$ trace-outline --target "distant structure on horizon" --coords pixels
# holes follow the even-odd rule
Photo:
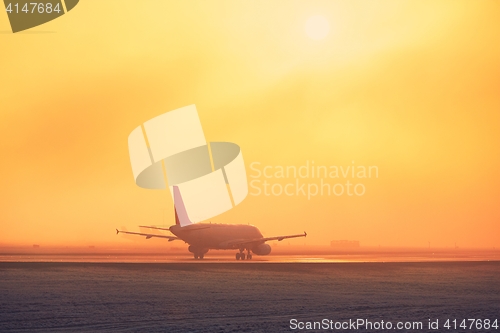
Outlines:
[[[330,246],[336,248],[359,248],[360,246],[360,242],[355,240],[333,240],[330,242]]]

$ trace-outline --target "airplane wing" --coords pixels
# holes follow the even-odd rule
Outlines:
[[[141,233],[125,231],[121,231],[117,229],[116,230],[116,234],[122,233],[127,234],[137,235],[144,236],[148,239],[155,237],[158,238],[163,238],[168,239],[168,241],[180,240],[180,238],[172,236],[162,235],[155,234]]]
[[[304,232],[303,234],[289,235],[283,236],[267,237],[259,238],[248,240],[236,240],[228,243],[227,245],[230,247],[234,247],[247,246],[251,244],[259,244],[264,243],[268,241],[274,240],[281,241],[284,239],[294,238],[301,237],[306,237],[308,233]]]
[[[194,226],[188,230],[185,230],[186,232],[198,230],[202,229],[206,229],[212,227],[209,225],[204,225],[200,226]],[[160,230],[170,231],[171,230],[167,228],[163,228],[151,226],[140,226],[138,227]]]
[[[151,226],[143,226],[141,225],[138,227],[143,228],[148,228],[152,229],[161,230],[170,231],[170,229],[168,228],[163,228]]]

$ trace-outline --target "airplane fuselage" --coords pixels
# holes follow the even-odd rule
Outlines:
[[[250,225],[214,224],[210,223],[199,223],[182,227],[175,225],[171,226],[169,229],[173,234],[190,245],[190,251],[193,252],[197,250],[204,252],[208,251],[208,249],[237,249],[241,248],[233,243],[258,239],[263,237],[261,233],[257,227]]]

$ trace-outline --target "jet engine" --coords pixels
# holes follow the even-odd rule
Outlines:
[[[208,251],[209,250],[205,248],[201,248],[193,247],[191,244],[188,248],[188,251],[192,253],[201,253],[206,254]]]
[[[265,244],[261,244],[251,249],[254,254],[259,255],[268,255],[271,251],[271,246],[267,244],[263,243]]]

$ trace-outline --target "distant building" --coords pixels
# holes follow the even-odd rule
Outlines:
[[[360,245],[359,241],[353,240],[332,240],[330,243],[331,247],[340,248],[359,248],[360,246]]]
[[[41,245],[35,244],[33,244],[33,248],[39,248],[40,246]]]

